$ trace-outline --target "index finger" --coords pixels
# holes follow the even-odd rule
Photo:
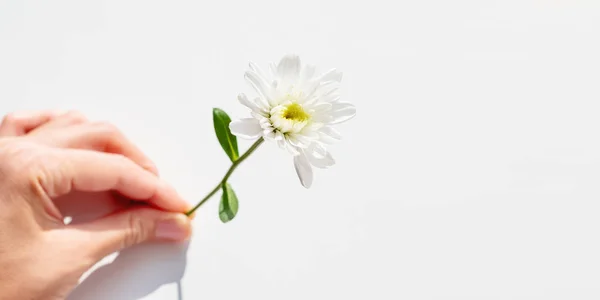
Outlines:
[[[54,169],[50,170],[50,180],[45,180],[46,185],[44,189],[54,197],[65,195],[72,191],[94,192],[111,191],[116,191],[131,199],[145,201],[164,210],[176,212],[186,212],[191,206],[175,190],[172,186],[149,171],[141,167],[130,159],[122,155],[87,150],[73,149],[61,149],[56,152],[58,157],[53,157],[58,163]]]
[[[158,174],[158,170],[152,160],[147,156],[133,143],[115,126],[109,123],[86,123],[71,126],[57,130],[51,127],[43,127],[33,132],[31,137],[50,145],[65,148],[69,148],[93,150],[110,153],[120,154],[125,156],[153,173]]]
[[[5,116],[0,125],[0,136],[21,136],[38,127],[50,121],[54,118],[59,115],[59,111],[46,110],[48,111],[33,111],[14,113]]]

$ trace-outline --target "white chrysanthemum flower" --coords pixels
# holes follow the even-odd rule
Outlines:
[[[343,74],[333,69],[320,75],[315,75],[315,67],[310,65],[302,66],[299,57],[295,55],[289,55],[282,58],[278,65],[270,64],[270,77],[260,70],[254,63],[250,63],[250,69],[245,74],[245,78],[259,96],[252,101],[243,94],[239,95],[238,100],[252,111],[252,117],[230,122],[230,129],[233,134],[241,138],[254,139],[262,136],[267,140],[276,141],[281,148],[290,152],[294,157],[294,166],[303,186],[307,188],[311,186],[313,178],[312,166],[319,168],[326,168],[336,163],[324,145],[340,140],[341,134],[331,126],[351,119],[355,115],[356,109],[352,104],[340,101],[339,86]]]

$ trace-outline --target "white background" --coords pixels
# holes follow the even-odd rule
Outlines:
[[[358,107],[358,117],[340,127],[345,139],[332,149],[338,164],[330,170],[316,172],[312,190],[301,188],[288,154],[269,144],[259,149],[230,179],[241,201],[239,216],[229,224],[221,224],[217,216],[217,198],[204,207],[194,222],[195,234],[189,246],[149,245],[124,252],[115,261],[91,274],[73,294],[72,299],[505,299],[600,299],[600,118],[600,2],[579,0],[427,1],[260,0],[245,1],[4,1],[0,1],[0,112],[47,108],[78,109],[93,119],[113,121],[157,162],[163,177],[172,182],[186,198],[196,201],[212,188],[229,164],[213,133],[211,107],[222,107],[234,117],[246,117],[247,111],[234,99],[239,92],[251,92],[242,75],[251,59],[263,67],[287,53],[298,53],[303,60],[328,69],[335,66],[344,72],[343,98]],[[250,143],[239,142],[244,150]]]

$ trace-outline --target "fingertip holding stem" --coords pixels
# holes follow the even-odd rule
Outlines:
[[[184,241],[188,239],[191,235],[191,220],[183,214],[176,214],[171,217],[160,221],[156,224],[156,230],[155,234],[158,239],[161,239],[175,241]]]

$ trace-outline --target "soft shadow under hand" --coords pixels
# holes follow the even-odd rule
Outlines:
[[[178,282],[178,295],[174,295],[172,299],[181,299],[181,294],[179,286],[186,267],[186,254],[189,244],[185,243],[177,245],[166,243],[154,243],[141,245],[122,251],[113,262],[97,269],[82,282],[71,294],[67,299],[72,300],[104,300],[108,299],[115,300],[136,300],[148,295],[157,289],[163,284]]]

